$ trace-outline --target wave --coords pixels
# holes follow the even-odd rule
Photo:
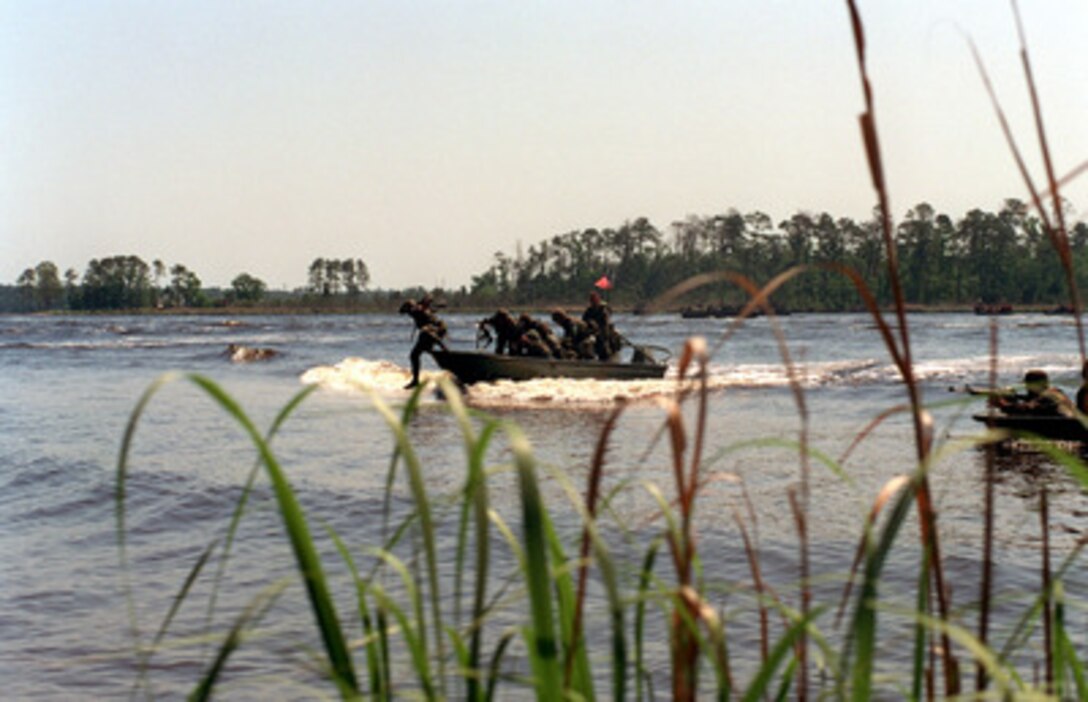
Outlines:
[[[347,358],[333,366],[320,366],[309,369],[302,374],[301,381],[307,384],[316,384],[330,390],[344,392],[374,392],[383,396],[407,396],[411,393],[403,387],[411,378],[411,371],[390,361],[380,360],[375,361],[358,358]],[[422,372],[421,380],[436,380],[445,374],[441,372]]]
[[[465,396],[472,405],[486,408],[517,407],[571,409],[606,407],[618,400],[646,402],[675,394],[681,385],[674,366],[661,380],[581,380],[562,378],[548,378],[529,381],[502,381],[476,384],[468,388]],[[870,358],[799,363],[794,365],[793,378],[782,363],[711,363],[708,367],[707,387],[713,392],[736,388],[785,388],[795,381],[804,389],[893,385],[903,382],[898,368],[890,362]],[[358,393],[372,392],[389,399],[407,398],[411,392],[403,387],[411,378],[410,369],[390,361],[351,357],[331,366],[318,366],[305,371],[300,378],[303,383],[316,384],[335,392]],[[989,361],[988,355],[964,358],[928,359],[914,362],[914,377],[920,383],[984,383],[988,381]],[[1074,377],[1077,365],[1073,356],[1055,355],[1051,357],[1027,356],[1001,357],[998,371],[1003,382],[1014,383],[1028,366],[1045,369],[1058,381]],[[447,374],[443,371],[423,371],[420,379],[435,381]],[[683,382],[693,388],[697,380],[689,378]]]

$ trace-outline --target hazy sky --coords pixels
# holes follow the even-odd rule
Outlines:
[[[99,0],[0,0],[0,282],[13,283],[22,270],[46,259],[82,273],[90,259],[126,253],[188,266],[208,285],[225,285],[245,271],[278,288],[304,285],[309,262],[318,257],[365,259],[375,287],[459,286],[491,264],[493,254],[576,229],[615,226],[644,215],[663,231],[687,215],[763,210],[779,221],[802,209],[864,219],[875,203],[856,123],[862,100],[846,4],[839,0],[589,0],[430,2],[420,0],[107,2]],[[974,37],[1038,180],[1042,178],[1010,4],[1002,0],[860,0],[894,213],[897,217],[922,200],[957,218],[973,206],[996,210],[1006,196],[1027,198],[962,34]],[[1088,158],[1088,1],[1026,0],[1021,8],[1057,168],[1063,174]],[[1066,189],[1081,218],[1088,215],[1087,175]]]

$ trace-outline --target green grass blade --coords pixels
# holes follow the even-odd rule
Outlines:
[[[137,680],[134,685],[132,696],[147,679],[147,675],[150,665],[150,661],[188,595],[193,585],[196,581],[217,545],[219,540],[213,540],[211,544],[203,551],[190,571],[178,593],[173,599],[170,607],[150,645],[140,657]]]
[[[330,672],[341,691],[357,695],[358,687],[353,664],[311,535],[304,514],[284,473],[269,446],[240,406],[215,383],[204,376],[191,374],[186,377],[219,403],[221,407],[243,427],[257,448],[270,478],[284,524],[295,555],[299,572],[304,581],[329,660]]]
[[[649,593],[649,588],[653,580],[653,571],[657,553],[661,544],[660,539],[655,539],[651,544],[644,557],[642,567],[639,572],[638,591],[634,625],[634,636],[635,658],[634,665],[636,677],[636,702],[642,702],[643,696],[643,681],[648,673],[645,666],[644,649],[645,617],[646,604]]]
[[[912,677],[912,699],[921,701],[924,688],[926,643],[928,634],[924,626],[919,621],[915,627],[915,640],[913,652]],[[922,551],[923,563],[919,573],[917,585],[917,597],[915,607],[917,612],[925,612],[929,597],[929,587],[930,577],[928,565],[928,552]]]
[[[771,650],[767,660],[760,668],[750,687],[746,691],[742,699],[746,702],[759,702],[769,691],[770,685],[778,668],[788,656],[792,654],[794,645],[808,627],[826,608],[820,607],[813,610],[805,617],[798,618]]]
[[[490,539],[489,498],[484,470],[484,457],[492,437],[499,426],[497,422],[490,422],[485,426],[473,447],[470,459],[470,468],[472,488],[467,498],[473,505],[476,550],[475,567],[475,583],[473,602],[472,622],[473,630],[470,645],[470,655],[468,663],[471,670],[481,669],[484,629],[483,625],[487,596],[487,585],[490,574]],[[483,691],[479,686],[476,677],[470,677],[467,693],[470,700],[482,699]]]
[[[841,663],[840,686],[845,683],[845,666],[849,666],[852,653],[856,650],[857,658],[850,677],[852,682],[851,697],[856,700],[866,700],[870,698],[876,641],[876,632],[878,585],[884,564],[899,532],[914,502],[917,485],[917,475],[911,482],[908,489],[901,490],[896,497],[880,535],[879,540],[874,546],[871,533],[865,536],[868,541],[862,587],[857,594],[851,626],[848,630]],[[840,688],[840,697],[846,696]]]
[[[220,588],[224,579],[236,535],[262,464],[261,457],[257,456],[244,484],[228,525],[223,548],[212,586],[208,602],[205,625],[207,630],[210,630],[217,604]],[[310,385],[297,392],[277,414],[264,440],[270,443],[284,423],[306,398],[318,389],[318,385]]]
[[[190,591],[218,544],[218,540],[213,540],[202,553],[190,571],[178,593],[174,597],[170,608],[153,640],[152,649],[156,647],[163,639],[170,625]]]
[[[1025,611],[1012,631],[998,655],[1000,660],[1010,660],[1014,651],[1026,644],[1032,633],[1042,610],[1047,593],[1040,592],[1035,595],[1032,606]],[[1077,544],[1058,569],[1053,579],[1054,581],[1063,580],[1068,570],[1076,563],[1086,543],[1082,541]]]
[[[1014,699],[1026,692],[1019,679],[1003,666],[998,656],[971,632],[964,628],[921,613],[917,612],[913,614],[927,627],[939,633],[947,634],[949,638],[967,650],[977,662],[981,664],[996,687],[996,698],[1001,699]]]
[[[187,698],[192,702],[204,702],[211,699],[213,689],[229,658],[240,644],[243,633],[251,624],[258,621],[288,585],[288,579],[283,579],[269,588],[254,599],[237,619],[229,631],[210,667],[196,688]]]
[[[476,548],[474,563],[475,586],[473,590],[472,631],[468,657],[464,664],[469,671],[479,671],[484,629],[482,625],[486,600],[490,558],[490,540],[489,501],[484,460],[492,438],[500,425],[498,420],[487,420],[477,437],[459,391],[450,381],[439,381],[451,413],[458,421],[464,440],[468,467],[461,505],[455,561],[455,584],[454,588],[455,620],[459,626],[470,515],[473,519],[474,537]],[[480,675],[475,672],[466,676],[466,698],[470,700],[482,700],[484,691],[480,684]]]
[[[388,564],[400,577],[412,610],[417,612],[415,625],[380,586],[374,583],[370,586],[376,600],[384,611],[390,612],[396,620],[402,631],[421,685],[428,700],[438,698],[430,666],[425,633],[427,624],[422,615],[422,596],[419,592],[408,566],[390,552],[374,550],[374,554]]]
[[[547,521],[535,473],[534,463],[527,440],[515,427],[507,427],[515,457],[521,498],[525,560],[525,576],[529,590],[531,622],[526,631],[537,699],[542,701],[557,702],[562,698],[560,662],[551,597],[551,577],[548,554]]]
[[[379,698],[383,695],[384,681],[381,663],[383,655],[381,648],[382,641],[374,632],[367,596],[367,585],[360,577],[358,569],[347,546],[336,532],[330,526],[325,529],[336,546],[351,574],[355,585],[358,610],[366,654],[367,666],[370,682],[370,692],[375,698]]]
[[[500,675],[501,665],[506,650],[515,635],[515,632],[509,632],[500,639],[498,644],[493,652],[489,668],[486,690],[484,696],[485,702],[490,702],[495,699],[495,693]]]
[[[570,563],[565,554],[562,544],[546,511],[542,507],[542,518],[546,538],[553,565],[553,583],[555,588],[557,616],[564,652],[573,651],[573,672],[570,688],[564,692],[569,695],[575,695],[588,702],[592,702],[595,698],[587,649],[584,637],[575,642],[574,619],[576,607],[575,585],[570,570]],[[563,686],[561,677],[559,687]]]
[[[411,620],[379,584],[375,584],[370,587],[375,601],[379,604],[383,611],[391,613],[399,626],[419,680],[424,697],[429,700],[437,699],[434,689],[425,643],[421,639],[420,631],[413,627]]]
[[[382,531],[383,537],[387,534],[389,520],[391,515],[391,506],[392,490],[396,477],[396,469],[401,456],[401,446],[399,442],[394,444],[394,449],[391,456],[386,478],[383,506],[383,527]],[[407,426],[418,410],[422,395],[428,384],[424,382],[417,386],[410,396],[402,411],[400,421],[401,426]],[[370,392],[371,399],[378,398],[376,394]],[[380,408],[384,408],[388,411],[383,402]]]
[[[439,694],[444,697],[444,670],[445,658],[442,611],[440,606],[441,592],[437,563],[436,526],[432,515],[430,502],[423,478],[422,468],[409,439],[403,422],[399,421],[387,405],[375,394],[372,401],[393,432],[398,450],[404,461],[409,481],[409,485],[420,522],[420,532],[423,542],[432,616],[439,667]],[[421,638],[426,646],[425,626],[420,632]]]
[[[174,373],[167,373],[155,379],[141,395],[127,422],[123,436],[118,458],[115,493],[115,533],[118,546],[119,564],[122,581],[122,587],[129,624],[137,651],[142,648],[140,631],[128,566],[125,517],[125,503],[129,457],[139,421],[151,400],[165,385],[178,379],[181,375]]]

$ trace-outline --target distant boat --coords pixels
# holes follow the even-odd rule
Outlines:
[[[708,306],[699,307],[697,306],[690,306],[682,309],[681,312],[681,317],[687,319],[696,319],[709,318],[713,316],[713,309]]]
[[[668,364],[653,361],[639,362],[607,362],[592,360],[571,360],[542,357],[512,356],[475,351],[451,351],[433,350],[432,355],[438,365],[458,378],[464,384],[502,380],[522,381],[543,378],[555,378],[621,380],[660,379],[666,372]]]
[[[974,307],[974,313],[977,315],[1007,315],[1013,313],[1013,308],[1011,304],[1004,303],[998,304],[989,304],[979,302]]]
[[[1088,442],[1088,429],[1078,418],[1062,416],[1016,415],[1000,413],[975,414],[972,419],[985,424],[988,428],[1006,430],[1016,435],[1033,436],[1050,440]]]
[[[681,310],[681,317],[688,319],[715,318],[728,318],[738,316],[743,308],[738,306],[724,305],[716,307],[707,305],[709,306],[692,306],[686,307]],[[756,307],[747,317],[752,318],[763,316],[766,311],[761,307]],[[786,310],[774,309],[775,316],[788,316],[790,313]]]

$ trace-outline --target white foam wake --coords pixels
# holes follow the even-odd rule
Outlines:
[[[412,377],[410,371],[392,362],[382,360],[374,361],[358,358],[347,358],[334,366],[319,366],[305,371],[301,377],[302,382],[308,384],[317,384],[326,389],[341,392],[375,392],[383,396],[408,396],[410,391],[403,389]],[[425,372],[420,375],[422,380],[433,379],[442,376],[442,372]]]
[[[618,399],[635,402],[647,400],[676,392],[677,386],[675,379],[630,381],[579,380],[563,378],[551,378],[526,381],[503,381],[473,384],[466,391],[466,398],[473,405],[483,407],[549,407],[566,408],[608,406]],[[408,397],[410,391],[403,388],[411,376],[409,370],[389,361],[374,361],[358,358],[348,358],[333,366],[321,366],[309,369],[301,377],[301,381],[308,384],[318,384],[329,390],[348,393],[373,392],[388,398]],[[448,374],[442,371],[423,371],[420,379],[433,381]]]

